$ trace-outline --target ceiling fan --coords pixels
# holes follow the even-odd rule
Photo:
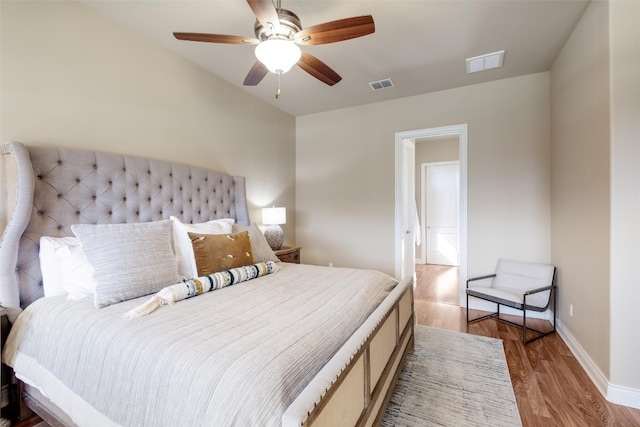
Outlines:
[[[374,33],[375,25],[371,15],[348,18],[328,22],[303,29],[300,20],[296,14],[280,7],[280,0],[277,0],[277,6],[270,0],[246,0],[257,18],[254,27],[255,37],[198,33],[173,32],[175,38],[182,40],[215,43],[256,45],[255,55],[258,59],[252,67],[244,80],[243,85],[256,86],[270,71],[279,75],[286,72],[295,64],[314,77],[332,87],[342,79],[333,69],[311,54],[301,51],[298,45],[319,45],[337,42],[359,37]],[[276,97],[280,97],[278,88]]]

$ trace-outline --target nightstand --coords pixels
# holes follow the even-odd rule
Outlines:
[[[279,249],[274,251],[275,255],[283,262],[293,263],[300,264],[300,253],[301,247],[292,247],[284,246]]]

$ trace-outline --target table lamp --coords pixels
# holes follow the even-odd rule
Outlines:
[[[286,207],[272,207],[270,208],[262,208],[262,223],[268,226],[264,232],[264,235],[270,247],[274,250],[280,249],[284,241],[283,231],[279,224],[286,224]]]

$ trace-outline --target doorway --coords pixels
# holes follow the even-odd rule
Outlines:
[[[415,198],[410,198],[406,194],[415,194],[412,190],[415,186],[416,169],[415,164],[415,151],[416,141],[430,138],[453,137],[458,137],[459,159],[459,194],[458,198],[459,214],[459,271],[458,298],[461,306],[466,306],[466,301],[462,292],[467,275],[467,124],[456,125],[395,133],[396,167],[395,235],[396,277],[400,279],[408,275],[415,275],[416,246],[413,237],[420,225],[413,220],[416,203]]]

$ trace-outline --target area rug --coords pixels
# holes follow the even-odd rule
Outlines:
[[[409,354],[385,414],[380,425],[384,427],[400,426],[415,427],[441,426],[472,427],[488,426],[495,427],[507,427],[522,426],[510,378],[501,340],[422,326],[415,326],[415,351]]]

